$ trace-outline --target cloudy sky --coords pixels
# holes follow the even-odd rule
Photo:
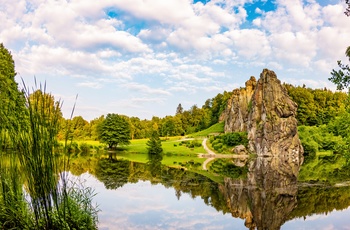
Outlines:
[[[28,86],[33,86],[34,77],[40,82],[46,82],[48,91],[64,101],[63,112],[68,118],[77,94],[78,96],[75,116],[82,115],[87,121],[106,113],[115,113],[149,119],[153,116],[163,117],[174,114],[180,102],[186,110],[195,104],[202,106],[207,98],[211,98],[224,91],[231,91],[235,88],[243,86],[250,76],[258,77],[264,67],[274,70],[281,81],[297,85],[305,85],[314,88],[335,88],[328,80],[331,70],[337,66],[336,60],[346,60],[344,53],[346,48],[350,43],[350,19],[344,15],[345,0],[274,0],[270,1],[244,0],[57,0],[0,0],[0,40],[11,52],[15,61],[18,81],[24,80]]]

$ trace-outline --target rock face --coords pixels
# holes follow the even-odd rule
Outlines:
[[[249,113],[251,99],[257,84],[255,77],[252,76],[245,84],[246,86],[245,88],[235,89],[231,98],[229,99],[227,108],[221,117],[221,120],[225,120],[225,126],[224,128],[225,132],[236,132],[247,131],[248,111]]]
[[[246,83],[246,87],[234,90],[233,95],[229,101],[228,106],[224,114],[225,122],[225,132],[245,131],[248,133],[249,145],[248,150],[252,153],[256,153],[258,157],[263,157],[267,158],[272,157],[267,163],[265,160],[258,159],[251,167],[259,170],[262,163],[268,164],[279,173],[296,178],[300,167],[303,161],[303,149],[297,131],[297,121],[295,117],[297,108],[297,104],[290,99],[286,90],[279,80],[274,72],[264,68],[257,83],[253,76]],[[266,171],[261,173],[266,176]],[[272,158],[278,156],[278,160]]]

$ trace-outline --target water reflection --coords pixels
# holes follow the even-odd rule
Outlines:
[[[162,193],[168,193],[169,190],[160,189],[159,185],[172,190],[172,196],[181,203],[189,197],[197,201],[199,197],[208,207],[212,207],[218,212],[231,215],[232,220],[238,218],[245,221],[238,226],[236,221],[234,225],[226,224],[234,229],[279,229],[289,225],[289,229],[294,229],[298,226],[305,226],[307,221],[312,215],[326,214],[334,210],[342,210],[348,208],[350,204],[350,187],[299,186],[293,173],[289,174],[287,170],[270,170],[268,169],[282,163],[270,158],[262,158],[252,162],[249,167],[249,173],[245,179],[237,179],[226,177],[220,181],[218,176],[214,181],[206,176],[180,169],[164,167],[157,159],[150,160],[147,164],[126,161],[113,156],[90,161],[89,167],[94,169],[90,172],[110,190],[121,191],[132,184],[140,183],[140,181],[149,181],[157,188],[152,197],[156,204]],[[167,210],[170,215],[157,221],[171,221],[171,212]],[[144,215],[153,215],[155,211],[160,215],[158,209]],[[145,191],[144,187],[140,189],[138,196]],[[290,221],[299,217],[304,221]],[[349,219],[341,219],[342,223],[346,223]],[[135,208],[143,203],[134,203]],[[170,202],[170,198],[165,198],[165,202]],[[165,208],[170,208],[168,203]],[[178,204],[172,203],[176,207]]]
[[[249,170],[247,179],[243,180],[236,180],[229,178],[225,178],[223,191],[230,207],[233,216],[245,219],[245,226],[249,229],[279,229],[288,219],[289,215],[297,205],[297,192],[298,190],[296,177],[291,173],[285,171],[272,169],[274,166],[280,164],[279,159],[273,159],[273,157],[260,157],[251,163]]]

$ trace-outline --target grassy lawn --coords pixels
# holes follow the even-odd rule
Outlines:
[[[181,146],[181,142],[184,141],[182,137],[170,137],[165,140],[165,138],[161,138],[162,142],[163,153],[166,155],[172,154],[170,155],[182,155],[193,156],[197,156],[198,153],[205,153],[205,151],[203,147],[198,147],[190,148],[186,147],[183,143]],[[146,142],[147,144],[148,139],[139,139],[135,140],[131,140],[131,141],[130,145],[122,146],[122,149],[130,153],[141,153],[146,154],[147,152],[147,147]],[[198,139],[197,141],[201,143],[202,139]]]
[[[198,133],[189,134],[188,137],[205,137],[212,133],[224,133],[224,122],[219,123],[215,124],[208,128],[204,130],[197,132]]]

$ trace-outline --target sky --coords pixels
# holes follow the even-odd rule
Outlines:
[[[264,67],[273,70],[281,81],[295,85],[305,85],[312,88],[325,88],[335,90],[335,86],[328,80],[331,70],[337,67],[337,60],[348,61],[345,56],[345,50],[350,44],[350,19],[344,15],[345,7],[345,0],[275,0],[269,1],[241,0],[60,0],[0,0],[0,43],[10,50],[15,62],[18,86],[23,88],[22,78],[28,88],[35,87],[34,81],[46,83],[46,91],[52,93],[56,100],[63,101],[62,111],[65,117],[69,118],[75,102],[74,116],[81,116],[88,121],[109,113],[115,113],[138,117],[142,119],[150,119],[154,116],[162,117],[175,114],[179,102],[186,111],[196,104],[199,108],[209,99],[220,93],[244,86],[245,81],[251,76],[258,78]]]

